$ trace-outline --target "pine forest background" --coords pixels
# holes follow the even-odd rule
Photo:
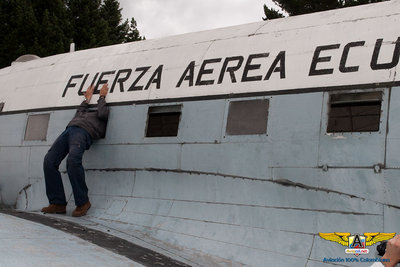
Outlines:
[[[70,43],[74,42],[78,50],[141,40],[145,39],[140,35],[133,16],[130,21],[122,19],[120,4],[117,0],[6,0],[0,0],[0,68],[7,67],[20,56],[26,54],[33,54],[41,57],[68,52],[70,48]]]

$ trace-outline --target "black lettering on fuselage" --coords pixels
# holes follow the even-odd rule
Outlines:
[[[71,76],[71,77],[68,82],[63,92],[62,97],[65,97],[66,93],[68,89],[69,88],[73,88],[77,85],[76,83],[72,83],[72,80],[81,78],[85,75],[82,74],[80,75],[75,75]]]
[[[116,83],[118,83],[119,84],[120,92],[124,92],[124,87],[123,83],[128,80],[132,72],[132,69],[123,69],[118,71],[112,85],[110,89],[110,93],[113,93]],[[122,74],[124,73],[126,74],[125,77],[121,78],[120,77],[121,73]]]
[[[84,78],[78,91],[78,95],[82,96],[83,94],[84,96],[83,89],[83,88],[89,75],[90,74],[86,74]]]
[[[321,62],[330,62],[331,60],[331,56],[320,57],[320,53],[323,51],[337,49],[340,47],[340,44],[335,44],[331,45],[319,46],[315,49],[311,65],[310,67],[309,76],[321,75],[332,74],[334,70],[333,68],[321,69],[317,69],[317,64]]]
[[[96,73],[96,74],[93,79],[90,85],[90,86],[94,86],[96,80],[99,74],[100,73]]]
[[[231,81],[232,83],[236,83],[237,82],[235,74],[236,71],[240,69],[244,60],[243,56],[235,56],[231,57],[227,57],[224,61],[219,77],[218,82],[216,83],[221,84],[223,81],[224,75],[227,71],[230,75]],[[228,63],[233,61],[237,61],[237,65],[228,67]]]
[[[136,85],[145,74],[151,67],[152,66],[145,66],[147,67],[142,67],[136,68],[135,72],[141,72],[134,82],[133,83],[128,90],[129,91],[134,91],[143,90],[143,86],[136,86]]]
[[[378,63],[378,60],[383,41],[383,39],[377,39],[374,50],[370,66],[372,70],[388,69],[396,67],[398,65],[400,53],[400,38],[399,36],[396,42],[395,41],[395,46],[393,54],[392,61],[387,63]]]
[[[222,58],[213,58],[215,59],[210,59],[204,60],[200,68],[196,81],[196,86],[205,85],[210,85],[214,84],[214,80],[202,80],[203,75],[210,74],[214,73],[213,72],[213,69],[206,69],[206,65],[208,64],[217,63],[221,62]]]
[[[176,86],[177,88],[180,87],[183,81],[189,81],[189,87],[193,86],[194,80],[194,73],[195,61],[191,61],[185,70],[180,79],[177,85]]]
[[[258,54],[253,54],[249,55],[248,59],[247,59],[244,71],[242,77],[241,81],[243,82],[256,81],[261,81],[262,79],[262,75],[252,76],[248,76],[249,71],[254,70],[260,69],[261,65],[262,64],[252,64],[253,59],[260,58],[265,58],[269,56],[269,53],[262,53]]]
[[[102,72],[99,78],[95,87],[93,95],[94,94],[98,94],[101,92],[98,89],[100,85],[108,83],[108,79],[103,79],[103,77],[107,75],[111,75],[115,73],[115,69],[114,71],[110,71]]]
[[[145,90],[148,90],[151,84],[154,83],[156,84],[156,89],[160,89],[161,83],[161,78],[163,67],[163,65],[160,65],[154,72],[148,82],[145,88]]]
[[[280,74],[280,78],[283,79],[286,77],[285,72],[285,51],[281,51],[276,57],[274,61],[268,71],[264,79],[265,80],[269,80],[269,79],[273,72],[279,72]],[[280,63],[279,65],[278,67],[278,63]]]
[[[176,85],[177,88],[181,86],[183,82],[187,81],[188,87],[221,84],[225,81],[230,79],[231,83],[270,80],[274,73],[279,73],[280,79],[286,79],[286,51],[280,51],[276,56],[272,63],[268,65],[266,58],[270,56],[269,52],[248,55],[245,62],[245,57],[240,55],[216,58],[206,59],[196,65],[200,67],[195,73],[196,61],[191,61],[187,66]],[[65,97],[68,91],[72,88],[76,88],[78,95],[84,95],[89,78],[91,82],[90,85],[95,85],[95,89],[94,94],[98,94],[100,85],[112,82],[110,93],[113,93],[118,84],[120,92],[124,92],[130,82],[129,91],[149,90],[150,88],[161,89],[162,75],[164,65],[159,65],[152,73],[147,76],[146,75],[152,66],[139,67],[135,69],[125,69],[97,72],[92,77],[92,73],[72,75],[69,79],[62,93],[62,97]],[[309,70],[308,76],[328,75],[338,71],[341,73],[351,73],[358,72],[362,65],[348,59],[353,55],[352,59],[357,61],[358,57],[353,56],[357,49],[362,49],[362,52],[367,50],[366,41],[355,41],[344,44],[333,44],[317,46],[314,51]],[[394,68],[398,66],[400,59],[400,36],[396,41],[384,42],[384,39],[377,39],[372,54],[370,65],[371,70],[381,70]],[[129,82],[135,70],[138,75]],[[339,66],[332,66],[333,62],[339,62]],[[344,51],[338,51],[342,46]],[[265,74],[261,69],[267,70]],[[388,54],[393,50],[393,54]]]
[[[346,64],[350,48],[360,46],[364,46],[365,42],[366,41],[359,41],[357,42],[353,42],[346,44],[343,50],[343,51],[339,67],[339,71],[343,73],[353,72],[357,72],[359,70],[359,66],[346,66]]]

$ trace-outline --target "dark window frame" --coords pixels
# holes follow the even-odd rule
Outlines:
[[[146,138],[163,137],[177,137],[179,132],[179,127],[182,114],[182,104],[177,105],[159,106],[152,106],[148,108],[147,119],[146,123],[145,136]]]
[[[381,122],[383,95],[383,91],[371,91],[369,92],[359,92],[351,93],[347,92],[329,94],[327,128],[326,133],[364,133],[379,132]]]

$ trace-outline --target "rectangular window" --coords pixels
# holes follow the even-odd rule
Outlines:
[[[4,102],[0,102],[0,111],[1,113],[4,107]]]
[[[268,113],[269,105],[269,100],[247,100],[245,101],[234,101],[230,102],[228,116],[227,120],[226,133],[229,135],[246,135],[265,134],[267,130]]]
[[[177,136],[178,134],[179,123],[181,114],[181,105],[174,105],[172,106],[167,106],[149,107],[148,114],[147,128],[146,133],[146,137],[166,137]]]
[[[37,115],[29,115],[28,118],[27,122],[25,135],[24,140],[30,141],[31,140],[36,140],[45,141],[47,136],[48,124],[49,122],[50,114],[41,114]]]
[[[328,133],[343,132],[370,132],[379,131],[381,109],[382,97],[382,91],[376,92],[355,93],[337,94],[330,94],[330,106],[327,131]]]

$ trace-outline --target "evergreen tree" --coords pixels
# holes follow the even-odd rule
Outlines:
[[[121,24],[122,20],[121,10],[119,2],[115,0],[104,0],[103,4],[101,5],[100,12],[101,17],[105,20],[107,24],[107,28],[108,42],[110,44],[114,44],[121,43],[125,41],[125,37],[128,31],[129,27],[127,21]]]
[[[70,43],[75,41],[77,49],[84,49],[139,40],[145,39],[140,36],[134,19],[129,25],[128,19],[122,23],[121,9],[118,0],[0,0],[0,68],[8,66],[18,57],[25,54],[35,54],[41,57],[68,52]]]
[[[73,30],[72,37],[73,40],[76,44],[77,49],[85,49],[89,48],[96,47],[106,44],[106,40],[104,40],[106,35],[107,27],[105,20],[101,18],[100,13],[100,8],[101,0],[66,0],[66,3],[71,24]]]
[[[371,3],[381,2],[387,0],[295,0],[297,1],[289,0],[272,0],[277,5],[283,10],[290,16],[310,13],[328,10],[353,6]],[[264,5],[264,13],[266,17],[262,19],[264,20],[273,19],[283,17],[278,14],[282,14],[275,10]]]
[[[10,33],[11,29],[9,21],[9,17],[8,15],[10,10],[8,1],[0,1],[0,67],[6,66],[9,65],[8,57],[9,49],[9,43],[13,42],[13,40],[11,40],[11,36]]]
[[[141,40],[145,40],[145,37],[140,36],[139,30],[137,28],[137,23],[133,17],[132,17],[130,22],[127,34],[125,36],[125,42],[129,42]],[[127,24],[127,21],[126,22]]]
[[[69,44],[72,37],[70,23],[68,19],[67,11],[63,0],[42,0],[38,1],[33,1],[33,5],[35,12],[36,17],[40,24],[40,29],[38,37],[39,43],[42,48],[41,56],[48,56],[54,54],[63,53],[69,50]]]
[[[63,0],[43,0],[39,1],[23,0],[2,0],[0,3],[0,30],[1,34],[0,45],[0,67],[9,66],[11,62],[20,56],[26,54],[35,54],[43,57],[53,54],[65,52],[69,42],[65,34],[67,25],[68,25],[65,14],[66,9]]]
[[[1,67],[10,65],[11,61],[16,59],[20,55],[31,53],[38,53],[40,49],[38,45],[38,41],[36,40],[39,29],[39,25],[35,15],[31,1],[21,0],[2,0],[0,5],[1,7],[1,19],[0,30],[1,34],[0,45],[0,51],[1,57],[0,61]]]
[[[266,17],[264,18],[263,19],[263,20],[272,19],[281,18],[285,16],[280,12],[272,8],[268,8],[264,3],[263,9],[264,7],[264,13]]]
[[[17,49],[17,54],[35,53],[39,53],[40,48],[37,46],[37,40],[35,44],[35,38],[37,38],[39,30],[39,25],[34,12],[31,2],[23,3],[26,1],[16,1],[17,3],[16,9],[17,9],[15,18],[11,18],[11,22],[15,25],[12,30],[12,35],[18,40],[19,38],[20,44]],[[34,45],[29,49],[31,43],[33,43]]]

